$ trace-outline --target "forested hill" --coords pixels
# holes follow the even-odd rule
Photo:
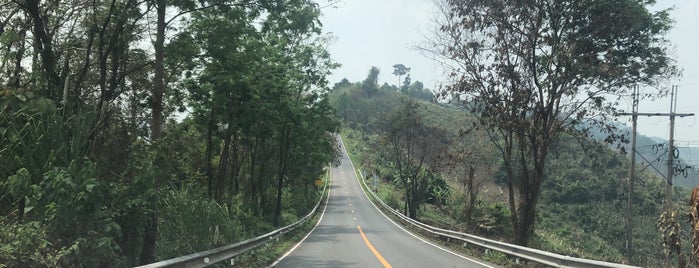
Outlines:
[[[513,241],[505,173],[497,148],[493,146],[487,133],[467,110],[459,107],[418,99],[396,90],[367,87],[366,81],[353,83],[345,80],[335,85],[330,97],[338,116],[345,122],[343,132],[349,148],[359,159],[358,167],[380,178],[380,195],[389,204],[411,216],[410,207],[414,207],[416,218],[430,223],[507,241]],[[627,196],[628,156],[611,149],[605,144],[572,133],[561,135],[550,149],[541,196],[538,204],[534,235],[529,242],[531,246],[567,255],[618,262],[622,262],[625,245],[625,219]],[[663,260],[661,235],[655,225],[664,207],[664,181],[651,170],[642,169],[638,175],[633,199],[636,209],[634,216],[634,245],[638,259],[634,263],[651,267],[661,265]],[[392,152],[404,152],[408,136],[413,136],[411,150],[424,157],[418,158],[405,154],[400,158]],[[687,190],[675,188],[674,202],[684,204],[688,197]],[[413,168],[417,161],[405,163],[404,159],[421,159],[421,166],[415,176],[404,174],[404,170]],[[410,180],[403,180],[400,176],[412,176]],[[682,225],[688,234],[690,227]]]

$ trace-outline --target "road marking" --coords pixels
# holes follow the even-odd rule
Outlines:
[[[484,267],[492,268],[494,267],[479,261],[463,256],[455,252],[442,247],[432,243],[416,235],[405,229],[397,223],[392,220],[377,207],[371,200],[365,190],[361,187],[360,176],[356,176],[357,175],[357,171],[353,164],[350,158],[349,162],[355,174],[355,179],[359,185],[362,192],[366,198],[369,202],[379,213],[383,215],[385,219],[392,223],[398,228],[402,230],[406,233],[421,241],[434,247],[458,257],[472,262],[483,266]],[[344,149],[344,153],[347,154],[346,149]],[[340,139],[341,143],[344,142]]]
[[[379,261],[385,268],[392,268],[392,267],[372,245],[364,233],[359,225],[357,225],[357,229],[359,230],[360,234],[363,239],[365,243]]]
[[[322,221],[328,205],[331,193],[331,187],[327,187],[328,195],[324,203],[323,209],[315,225],[299,242],[290,249],[283,255],[268,267],[273,267],[275,266],[287,257],[303,243],[318,227]],[[328,181],[327,185],[329,186],[331,185],[331,181]]]

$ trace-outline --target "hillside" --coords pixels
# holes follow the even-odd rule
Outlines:
[[[348,147],[358,154],[361,168],[381,178],[379,191],[387,203],[399,208],[406,206],[400,183],[396,178],[395,164],[386,158],[385,136],[386,118],[400,110],[403,104],[414,100],[418,105],[418,112],[423,123],[448,135],[448,149],[458,148],[476,159],[463,158],[459,164],[463,168],[451,169],[434,168],[437,173],[424,189],[430,189],[430,183],[444,180],[449,187],[435,200],[433,192],[424,192],[426,202],[419,207],[418,216],[420,220],[506,241],[511,241],[511,229],[501,161],[486,131],[478,126],[473,115],[461,108],[415,99],[395,91],[381,90],[371,93],[362,90],[361,83],[348,83],[334,89],[330,97],[345,125],[343,132],[348,139]],[[567,255],[618,262],[622,262],[625,248],[625,210],[628,192],[626,180],[629,162],[627,156],[594,140],[579,139],[577,135],[566,134],[557,139],[549,154],[543,191],[538,205],[535,236],[530,244],[534,247]],[[661,237],[655,225],[663,209],[665,182],[649,169],[641,169],[637,179],[635,199],[634,232],[635,264],[646,266],[659,266],[663,261]],[[675,188],[674,202],[682,205],[688,197],[686,189]],[[471,174],[476,187],[468,188],[466,166],[474,167]],[[469,196],[473,192],[477,196],[472,211],[468,210]],[[639,148],[653,143],[651,139],[639,138]],[[688,226],[682,226],[686,230],[684,237],[689,231]],[[437,167],[449,166],[440,162]],[[446,161],[435,156],[436,161]]]

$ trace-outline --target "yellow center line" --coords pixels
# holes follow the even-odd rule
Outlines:
[[[392,267],[372,245],[364,233],[359,225],[357,225],[358,231],[359,229],[360,234],[363,239],[365,243],[379,261],[383,266],[385,268],[392,268]]]

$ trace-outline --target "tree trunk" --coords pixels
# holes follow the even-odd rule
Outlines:
[[[165,74],[164,65],[164,46],[165,32],[166,24],[165,26],[166,0],[156,0],[157,18],[156,38],[154,46],[155,53],[154,72],[154,80],[152,94],[152,113],[153,111],[151,126],[152,137],[156,140],[161,137],[161,125],[163,118],[163,97],[165,88],[164,79]]]
[[[151,138],[152,142],[157,142],[161,136],[161,123],[163,119],[163,105],[162,101],[164,90],[164,50],[166,0],[157,0],[156,5],[157,19],[156,40],[154,46],[155,54],[154,71],[154,80],[152,92],[152,104]],[[141,253],[141,264],[147,264],[155,261],[155,251],[157,235],[158,219],[157,208],[156,206],[148,216],[148,220],[144,232],[144,238],[143,249]],[[158,178],[154,178],[154,187],[157,194],[158,182]],[[160,161],[156,159],[155,164],[156,168],[159,168]],[[157,200],[155,200],[154,204],[157,204]]]
[[[510,131],[506,136],[505,144],[503,150],[504,166],[506,170],[506,182],[508,193],[508,202],[510,213],[510,218],[512,225],[512,229],[515,234],[519,231],[519,218],[517,214],[517,205],[515,201],[515,193],[514,189],[515,177],[512,160],[513,152],[513,139],[512,134]]]
[[[417,175],[412,181],[410,185],[410,191],[411,195],[409,204],[408,209],[409,207],[409,217],[412,219],[417,219],[417,205],[418,201],[417,194]]]
[[[289,148],[290,147],[289,140],[289,135],[290,131],[288,127],[284,127],[280,136],[279,154],[279,158],[277,180],[277,188],[276,203],[274,217],[274,226],[280,226],[282,205],[283,183],[284,178],[286,174],[286,170]]]
[[[409,189],[406,185],[405,193],[404,210],[404,215],[409,216],[409,210],[410,196]]]
[[[262,157],[261,161],[257,164],[258,172],[258,177],[256,181],[258,190],[259,191],[257,203],[259,208],[258,211],[260,216],[266,216],[269,211],[268,204],[268,192],[267,190],[270,185],[270,178],[274,178],[274,173],[270,174],[265,173],[265,171],[270,171],[267,164],[270,162],[272,155],[270,154],[265,155],[265,148],[262,148]]]
[[[249,167],[250,171],[249,177],[250,191],[250,203],[253,208],[257,205],[256,201],[257,197],[257,185],[255,181],[256,169],[255,163],[256,164],[258,144],[256,138],[254,142],[253,142],[250,154],[250,163]]]
[[[466,222],[470,224],[472,220],[472,214],[474,209],[477,196],[477,192],[474,188],[475,174],[475,168],[472,166],[468,166],[468,175],[467,179],[466,186],[468,193],[469,198],[464,215]]]
[[[26,51],[25,45],[26,29],[22,28],[18,34],[19,36],[19,44],[17,47],[17,51],[15,57],[14,68],[13,72],[12,77],[8,83],[8,85],[12,87],[19,88],[21,84],[22,65],[22,61],[24,57],[25,49]],[[9,46],[8,49],[9,51]]]
[[[20,198],[18,201],[18,210],[17,217],[18,223],[22,223],[25,211],[26,202],[24,197],[20,197]]]
[[[209,120],[207,130],[207,134],[206,153],[205,151],[206,157],[206,164],[207,186],[207,194],[209,198],[214,198],[214,180],[212,159],[213,157],[213,133],[215,129],[215,123],[214,116],[215,114],[213,100],[211,100],[212,104],[210,109]]]
[[[219,159],[219,163],[217,175],[215,194],[215,198],[218,202],[222,202],[223,194],[226,188],[225,181],[227,173],[228,166],[229,152],[231,144],[232,134],[232,126],[229,124],[226,134],[224,138],[224,145]]]
[[[242,165],[242,161],[240,161],[240,151],[238,139],[238,132],[236,131],[233,135],[232,142],[231,157],[231,167],[232,169],[230,174],[229,191],[229,195],[232,197],[238,193],[239,187],[239,180],[240,172]]]
[[[61,87],[60,78],[56,70],[56,57],[52,47],[52,41],[49,35],[46,31],[46,23],[42,17],[41,18],[39,3],[40,5],[40,0],[27,0],[25,5],[23,6],[32,20],[33,24],[33,31],[36,40],[35,45],[39,46],[35,48],[39,53],[41,59],[41,63],[47,84],[45,96],[50,99],[55,99],[55,97],[60,95],[59,92],[62,92]]]

